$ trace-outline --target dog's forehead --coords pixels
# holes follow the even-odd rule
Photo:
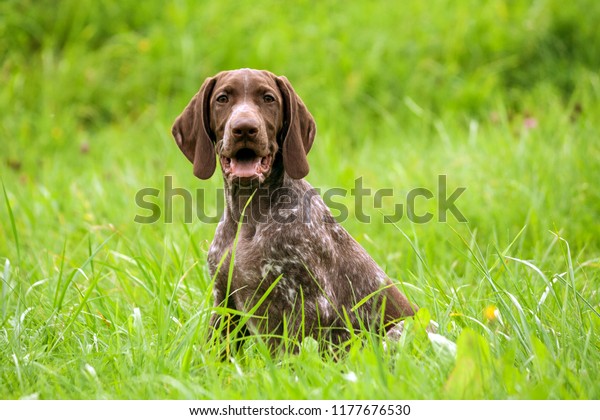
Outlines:
[[[233,70],[220,73],[217,77],[217,81],[215,86],[215,90],[222,88],[227,88],[249,92],[257,88],[268,87],[276,89],[277,85],[275,81],[275,77],[272,73],[263,70],[243,69]]]

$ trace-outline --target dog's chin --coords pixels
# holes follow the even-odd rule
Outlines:
[[[230,157],[223,155],[220,156],[220,162],[224,176],[229,183],[238,183],[242,185],[247,186],[257,182],[260,183],[264,182],[271,170],[273,161],[273,155],[269,154],[265,156],[260,156],[253,149],[245,148],[238,151]]]

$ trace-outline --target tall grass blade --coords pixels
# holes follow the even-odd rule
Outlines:
[[[17,254],[17,265],[19,265],[21,260],[21,250],[18,232],[15,221],[14,215],[12,209],[5,186],[4,182],[2,180],[2,187],[6,205],[9,216],[12,231],[15,242]]]

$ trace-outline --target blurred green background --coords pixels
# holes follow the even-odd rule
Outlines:
[[[588,349],[598,349],[597,321],[600,242],[600,105],[600,2],[594,0],[480,1],[263,1],[251,2],[157,1],[5,0],[0,3],[0,175],[4,188],[0,208],[0,262],[4,264],[2,304],[2,395],[13,398],[36,392],[42,397],[198,397],[191,384],[155,388],[126,380],[133,372],[127,363],[110,365],[100,354],[75,356],[81,343],[106,333],[104,349],[124,356],[134,349],[113,342],[115,331],[101,331],[105,321],[131,333],[131,308],[141,307],[148,327],[142,337],[158,345],[157,357],[172,343],[179,345],[154,371],[144,371],[142,360],[133,361],[139,375],[172,374],[177,378],[208,361],[186,353],[187,346],[197,354],[200,336],[179,331],[168,322],[173,312],[187,329],[202,306],[195,297],[209,294],[204,259],[215,225],[183,222],[182,203],[175,202],[174,223],[136,224],[135,192],[148,186],[164,191],[164,176],[171,175],[176,187],[214,191],[223,184],[217,175],[207,182],[198,181],[171,138],[169,127],[206,78],[221,70],[245,67],[264,69],[287,76],[316,119],[319,133],[309,157],[312,170],[307,179],[317,188],[351,188],[360,176],[367,188],[394,188],[396,203],[413,187],[437,189],[438,174],[448,175],[448,189],[468,188],[456,203],[469,222],[413,224],[405,218],[396,226],[382,223],[379,213],[371,208],[372,224],[356,221],[351,196],[346,199],[351,215],[343,224],[391,275],[412,285],[411,297],[429,310],[453,339],[466,327],[487,334],[482,310],[489,304],[509,312],[513,309],[498,296],[499,288],[522,300],[523,324],[501,325],[507,338],[520,328],[543,341],[553,359],[565,361],[559,371],[582,376],[580,389],[549,385],[556,372],[546,369],[547,379],[524,377],[521,388],[503,386],[484,395],[534,397],[599,397],[597,386],[584,386],[599,357],[588,358]],[[507,267],[504,254],[528,261],[549,277],[571,271],[570,283],[547,309],[538,299],[548,285],[523,265]],[[386,379],[365,390],[346,383],[339,388],[343,396],[394,396]],[[450,364],[437,370],[431,383],[412,397],[443,397]],[[331,398],[336,389],[320,388],[313,378],[295,387],[292,396]],[[23,361],[29,371],[17,373],[10,356],[31,360],[62,375],[64,383],[50,385],[52,375]],[[80,366],[96,362],[96,371],[105,371],[101,389],[87,383]],[[249,380],[250,397],[285,397],[267,387]],[[527,366],[532,346],[514,347],[517,367]],[[228,382],[229,369],[213,361],[221,370],[210,380]],[[60,368],[67,359],[76,365],[75,373]],[[209,214],[214,214],[214,194],[207,193]],[[495,352],[506,353],[506,343],[491,343]],[[436,203],[428,202],[418,210],[435,212]],[[579,314],[577,328],[570,324],[570,311]],[[215,390],[200,395],[235,397]],[[64,273],[85,273],[78,282]],[[575,356],[568,348],[587,343]],[[389,214],[394,202],[390,199],[383,212]],[[117,391],[107,384],[125,382]],[[166,211],[161,195],[156,201]]]
[[[4,182],[32,183],[61,198],[73,197],[73,187],[86,194],[94,183],[105,189],[108,218],[97,207],[93,216],[125,229],[139,209],[132,204],[135,191],[144,187],[163,187],[162,175],[175,173],[174,184],[190,188],[198,186],[169,136],[170,125],[206,77],[224,69],[247,67],[265,69],[288,76],[317,120],[319,134],[311,159],[314,169],[308,178],[318,187],[353,187],[353,179],[363,176],[368,188],[392,187],[402,192],[414,187],[435,188],[438,173],[449,175],[449,188],[468,187],[460,202],[474,228],[490,232],[521,228],[526,224],[545,230],[570,230],[569,240],[598,247],[600,200],[598,188],[599,150],[593,116],[598,114],[600,32],[595,28],[600,9],[596,1],[559,2],[491,1],[482,6],[477,2],[355,2],[351,4],[267,1],[258,3],[156,2],[4,1],[0,7],[1,107],[2,168]],[[65,223],[83,217],[80,199],[64,204]],[[217,175],[212,185],[221,185]]]

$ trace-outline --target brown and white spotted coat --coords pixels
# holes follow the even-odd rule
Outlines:
[[[192,163],[196,177],[207,179],[214,173],[218,156],[224,180],[226,208],[208,253],[208,262],[211,275],[216,276],[214,291],[215,307],[222,306],[246,313],[255,309],[248,323],[239,333],[264,333],[275,347],[283,335],[301,340],[305,335],[341,343],[348,338],[350,328],[376,328],[382,332],[389,330],[402,318],[413,315],[416,309],[397,288],[368,254],[333,217],[322,199],[304,178],[309,170],[306,156],[312,145],[316,130],[314,120],[285,77],[278,77],[267,71],[242,69],[220,73],[206,80],[197,94],[174,123],[173,134],[181,150]],[[211,325],[228,335],[239,320],[239,316],[228,319],[226,327],[220,325],[223,317],[214,313]],[[232,254],[235,259],[229,276]]]

